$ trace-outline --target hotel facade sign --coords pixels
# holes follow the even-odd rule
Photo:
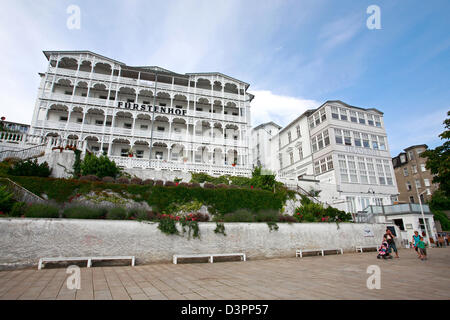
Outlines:
[[[162,106],[153,106],[144,104],[140,104],[128,102],[124,102],[120,101],[117,104],[117,108],[122,109],[133,110],[138,111],[151,112],[169,114],[183,116],[187,116],[187,110]]]

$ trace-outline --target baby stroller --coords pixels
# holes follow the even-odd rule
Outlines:
[[[381,246],[380,247],[378,251],[377,259],[392,259],[392,257],[389,252],[389,246],[387,242],[388,241],[383,241]]]

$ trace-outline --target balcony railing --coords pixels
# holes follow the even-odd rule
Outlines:
[[[97,125],[74,123],[51,121],[38,120],[34,123],[36,127],[45,127],[50,129],[65,130],[72,132],[119,135],[130,137],[149,139],[151,138],[151,130],[143,130],[135,129],[133,135],[133,130],[129,129]],[[171,132],[173,133],[163,132],[159,132],[155,130],[153,134],[153,139],[162,139],[177,142],[189,142],[217,145],[223,145],[233,147],[241,147],[245,149],[246,145],[245,141],[236,140],[232,139],[216,138],[208,136],[194,136],[191,134]]]
[[[103,107],[115,107],[115,100],[110,100],[91,97],[85,97],[74,95],[75,96],[69,95],[46,92],[42,95],[42,99],[54,100],[59,102],[70,103],[75,103],[95,105]],[[246,122],[245,117],[243,116],[227,115],[227,114],[198,111],[189,110],[187,114],[188,117],[200,117],[215,120],[221,120],[235,122]],[[127,111],[135,113],[139,111],[128,110]]]
[[[218,98],[224,98],[233,100],[244,101],[245,96],[232,93],[225,92],[198,88],[175,85],[158,82],[157,85],[157,89],[164,90],[173,90],[176,92],[180,92],[188,94],[194,94],[194,92],[198,95],[212,96]],[[99,73],[93,73],[82,71],[78,71],[78,78],[91,79],[96,80],[118,82],[116,83],[129,84],[135,86],[143,86],[153,90],[155,86],[155,81],[141,80],[120,76],[122,77],[101,74]],[[77,71],[62,68],[50,67],[49,72],[67,76],[74,77],[77,75]]]
[[[153,160],[116,156],[110,156],[110,159],[115,161],[116,164],[125,168],[134,168],[164,170],[176,171],[177,170],[189,172],[203,172],[212,174],[248,176],[251,174],[251,168],[244,166],[240,166],[238,165],[234,167],[230,165],[222,165],[203,163],[197,163],[178,161],[161,160],[151,159]]]

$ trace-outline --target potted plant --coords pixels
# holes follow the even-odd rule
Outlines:
[[[130,158],[133,157],[133,150],[130,148],[129,152],[128,150],[128,155]]]

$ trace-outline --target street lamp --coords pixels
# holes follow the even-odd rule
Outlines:
[[[420,196],[426,192],[428,191],[426,190],[425,190],[419,194],[418,189],[416,186],[416,190],[420,205],[422,217],[425,228],[426,235],[428,243],[430,240],[428,239],[430,239],[428,231],[427,224],[425,219],[423,207],[422,202]]]

